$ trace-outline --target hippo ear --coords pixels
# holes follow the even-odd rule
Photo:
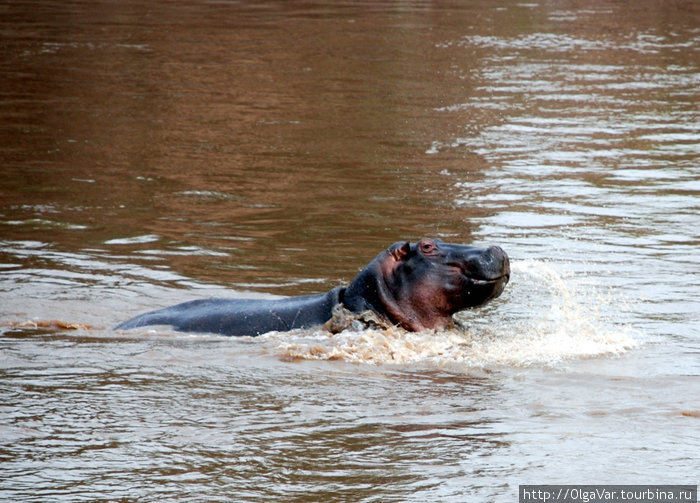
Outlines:
[[[408,242],[402,243],[397,243],[391,246],[388,251],[393,257],[397,262],[402,260],[410,251],[410,242],[406,241]]]

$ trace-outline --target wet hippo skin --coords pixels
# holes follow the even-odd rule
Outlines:
[[[440,240],[426,238],[416,243],[404,242],[395,243],[372,260],[353,280],[348,287],[338,287],[322,294],[273,300],[257,299],[208,299],[191,301],[140,315],[119,325],[114,329],[123,330],[152,325],[169,325],[179,331],[223,334],[231,336],[253,336],[272,331],[285,331],[322,325],[330,319],[336,306],[341,305],[353,313],[373,312],[381,321],[412,331],[443,328],[450,324],[454,313],[472,307],[484,304],[502,293],[510,277],[510,265],[506,253],[498,246],[483,248],[471,246],[445,243]]]

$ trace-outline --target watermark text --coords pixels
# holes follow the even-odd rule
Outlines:
[[[519,503],[665,503],[672,502],[697,503],[697,485],[519,485]]]

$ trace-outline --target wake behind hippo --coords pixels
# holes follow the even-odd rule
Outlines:
[[[347,287],[337,287],[324,294],[287,298],[276,300],[252,299],[208,299],[191,301],[140,315],[119,325],[115,329],[123,330],[152,325],[169,325],[179,331],[213,333],[231,336],[254,336],[273,331],[285,331],[322,325],[332,318],[334,308],[340,305],[353,313],[360,314],[370,310],[380,321],[412,331],[443,328],[451,324],[453,314],[462,310],[484,304],[502,293],[510,278],[510,267],[507,255],[499,246],[484,248],[448,243],[426,238],[417,243],[403,242],[395,243],[382,252],[363,269]]]

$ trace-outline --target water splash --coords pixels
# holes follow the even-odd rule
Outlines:
[[[333,334],[323,330],[313,332],[303,331],[265,336],[277,343],[277,350],[286,358],[328,360],[341,360],[366,364],[425,364],[441,367],[457,365],[470,367],[523,366],[537,365],[554,366],[564,361],[622,354],[638,344],[631,327],[618,324],[604,310],[620,305],[613,295],[576,279],[573,274],[559,272],[551,265],[536,260],[512,263],[513,280],[505,297],[488,307],[458,315],[454,329],[411,333],[394,327],[361,329],[357,324],[348,323],[348,328]]]
[[[599,285],[591,284],[591,277],[578,279],[570,272],[560,272],[552,265],[539,261],[524,261],[513,264],[513,276],[521,280],[522,286],[515,285],[513,293],[506,305],[499,306],[503,312],[501,320],[483,329],[477,329],[475,334],[474,355],[476,361],[482,361],[487,364],[501,364],[521,366],[536,364],[554,365],[562,361],[579,358],[588,358],[621,354],[638,345],[634,328],[618,323],[613,319],[625,305],[615,292],[605,290]]]

